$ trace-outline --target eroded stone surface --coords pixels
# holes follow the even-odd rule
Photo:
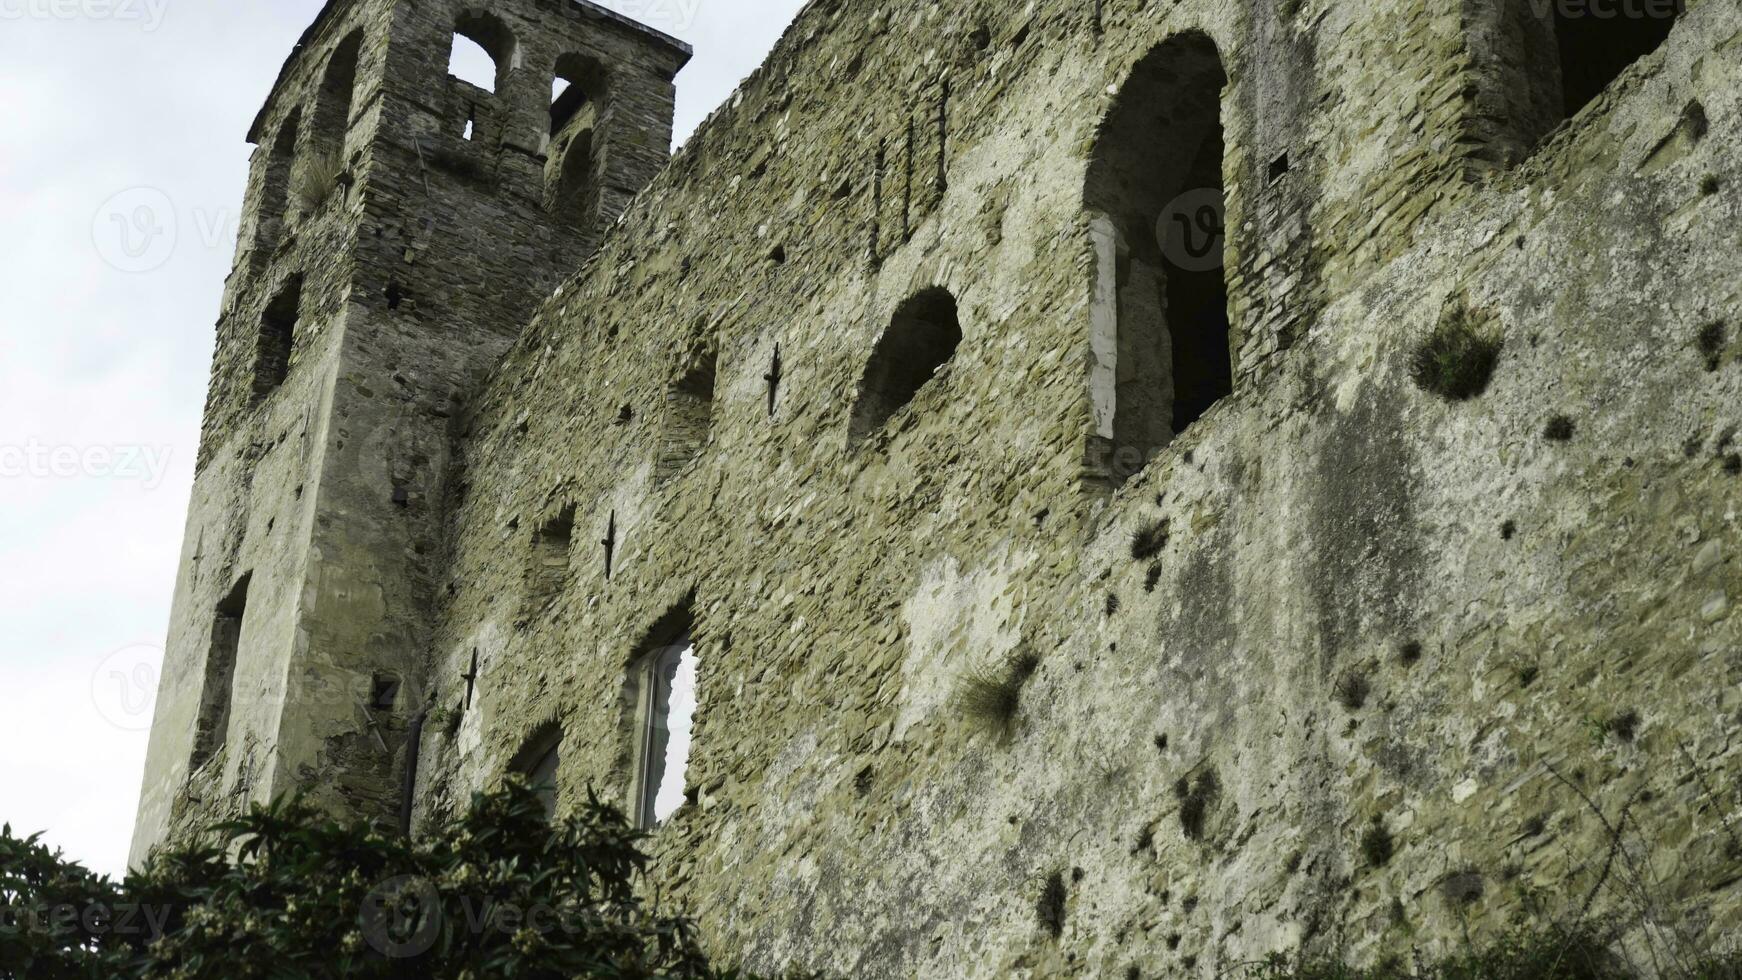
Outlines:
[[[1666,917],[1705,942],[1742,930],[1737,523],[1739,135],[1742,9],[1694,2],[1667,42],[1549,137],[1507,2],[1391,2],[811,3],[763,67],[657,176],[678,52],[660,40],[547,3],[499,4],[530,45],[516,86],[537,94],[561,45],[536,32],[572,27],[642,73],[612,89],[630,107],[610,231],[565,230],[543,211],[541,148],[504,146],[494,182],[419,163],[411,133],[438,130],[437,62],[456,4],[335,4],[304,52],[370,24],[351,140],[365,155],[355,191],[254,272],[245,253],[225,309],[245,324],[280,268],[304,267],[316,308],[285,389],[257,410],[225,403],[240,341],[223,332],[137,848],[228,800],[308,787],[334,809],[392,815],[410,720],[429,702],[414,797],[420,823],[464,804],[553,722],[563,731],[561,797],[630,797],[635,720],[630,669],[675,609],[687,610],[703,663],[689,805],[656,834],[657,877],[725,956],[857,976],[1205,976],[1301,944],[1371,958],[1412,945],[1440,951],[1526,915],[1566,914],[1597,881],[1611,823],[1631,801],[1629,848]],[[1135,65],[1159,43],[1202,32],[1222,57],[1233,392],[1110,495],[1084,454],[1106,430],[1105,337],[1097,338],[1097,231],[1084,194],[1098,129]],[[945,368],[875,436],[848,440],[855,395],[872,350],[906,299],[939,286],[955,296],[963,339]],[[184,762],[213,611],[243,569],[255,571],[226,762],[187,781]],[[1412,345],[1459,304],[1505,339],[1498,370],[1480,398],[1448,403],[1412,382]],[[1040,656],[1008,740],[977,730],[953,692],[1021,649]],[[382,718],[365,717],[356,689],[384,670],[416,688]],[[574,523],[556,584],[534,537],[572,506]],[[681,394],[701,363],[714,373],[704,441]],[[267,109],[265,133],[310,70],[303,54]],[[1066,884],[1058,935],[1036,905],[1054,874]],[[1376,868],[1361,841],[1377,819],[1394,845]],[[1165,520],[1165,547],[1137,561],[1132,538]],[[416,300],[411,315],[380,300],[392,280]],[[1570,442],[1542,438],[1557,414],[1577,424]],[[1602,890],[1597,911],[1631,913],[1623,894]]]

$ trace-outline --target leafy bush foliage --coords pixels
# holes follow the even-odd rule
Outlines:
[[[591,798],[561,824],[549,824],[537,793],[515,783],[500,792],[475,798],[468,813],[424,839],[410,842],[376,825],[334,823],[296,801],[255,808],[245,817],[213,827],[203,841],[167,849],[119,886],[51,853],[35,838],[17,839],[7,827],[0,843],[0,977],[58,978],[410,978],[725,978],[739,976],[710,967],[689,922],[647,907],[635,888],[648,860],[638,847],[643,838],[617,809]]]

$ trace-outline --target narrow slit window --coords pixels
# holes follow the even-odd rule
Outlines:
[[[671,644],[657,649],[643,661],[639,681],[641,723],[636,806],[637,823],[644,828],[656,827],[670,819],[686,801],[686,783],[697,707],[699,659],[692,638],[686,633]]]
[[[191,768],[197,770],[211,760],[226,744],[231,720],[236,668],[244,626],[251,575],[244,575],[216,609],[206,663],[192,755],[190,761]]]

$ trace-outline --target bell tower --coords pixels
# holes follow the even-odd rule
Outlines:
[[[546,296],[596,248],[599,238],[669,159],[675,76],[691,55],[684,43],[583,0],[331,0],[297,44],[248,135],[254,151],[236,259],[222,302],[199,456],[132,853],[135,863],[168,835],[297,790],[339,816],[396,817],[409,719],[422,707],[423,672],[448,505],[463,490],[451,464],[461,409]],[[480,45],[496,63],[494,85],[485,87],[449,75],[450,52],[462,37]]]

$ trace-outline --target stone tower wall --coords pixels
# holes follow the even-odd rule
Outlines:
[[[682,44],[587,4],[354,1],[330,3],[299,44],[249,135],[256,147],[236,265],[225,293],[196,482],[134,846],[135,860],[179,826],[296,789],[339,813],[392,819],[398,812],[407,723],[421,701],[433,596],[431,562],[442,550],[458,406],[480,386],[543,296],[588,254],[628,201],[664,164],[670,143],[672,78],[689,55]],[[547,195],[552,77],[561,56],[585,59],[598,77],[592,214],[552,213]],[[455,26],[491,19],[508,54],[497,92],[491,94],[446,75]],[[283,386],[263,391],[260,336],[290,283],[299,281],[300,294]],[[249,584],[230,684],[213,667],[227,599]],[[229,698],[222,750],[207,759],[199,748],[202,706]]]

